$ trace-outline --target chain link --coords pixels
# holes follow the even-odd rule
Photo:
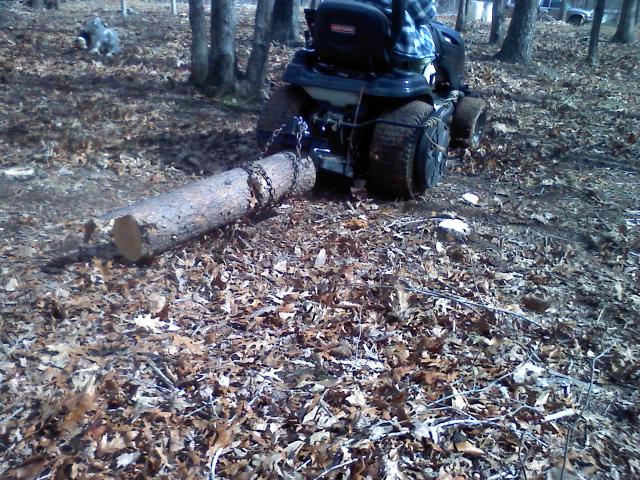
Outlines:
[[[292,184],[288,193],[290,193],[294,190],[298,183],[300,172],[300,163],[302,156],[302,141],[304,136],[308,131],[308,126],[301,116],[297,116],[292,118],[294,122],[294,132],[296,140],[295,153],[293,160],[293,179]],[[262,178],[267,185],[268,195],[267,203],[263,203],[265,210],[271,208],[275,202],[275,190],[271,179],[262,166],[256,161],[253,162],[246,162],[240,166],[249,176],[248,181],[251,182],[254,177],[258,176]],[[274,131],[262,150],[257,160],[263,159],[277,138],[288,125],[284,124],[274,130]]]

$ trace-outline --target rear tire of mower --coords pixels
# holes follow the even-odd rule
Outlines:
[[[382,196],[396,198],[411,198],[423,193],[425,188],[417,185],[415,179],[415,170],[416,152],[420,139],[421,130],[400,126],[378,123],[375,127],[370,147],[369,158],[368,188],[373,192]],[[421,101],[414,101],[382,114],[379,119],[388,121],[409,124],[417,126],[424,125],[433,110],[433,106]]]
[[[288,85],[277,88],[272,94],[264,105],[259,116],[257,123],[257,128],[258,132],[266,132],[270,135],[289,121],[293,116],[303,115],[305,106],[308,102],[308,97],[306,93],[298,87]],[[260,148],[264,148],[268,141],[258,136],[258,144]],[[268,153],[277,153],[271,149]]]
[[[485,102],[481,98],[468,97],[464,97],[459,100],[454,112],[451,129],[452,133],[452,139],[458,144],[469,149],[473,150],[478,148],[483,136],[487,118],[487,107]]]

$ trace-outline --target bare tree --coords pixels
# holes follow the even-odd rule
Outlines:
[[[177,15],[177,5],[176,0],[171,0],[171,11],[172,15]]]
[[[627,44],[634,42],[634,34],[633,30],[634,24],[634,17],[633,13],[634,5],[634,0],[623,0],[619,17],[616,31],[611,40],[611,42]]]
[[[120,3],[121,10],[121,14],[123,18],[126,18],[128,13],[127,10],[127,1],[125,0],[121,0]]]
[[[236,60],[235,53],[235,19],[233,10],[234,4],[233,0],[217,0],[211,3],[211,26],[210,30],[211,42],[211,46],[209,52],[209,70],[208,83],[226,89],[231,89],[235,88],[235,64]]]
[[[467,20],[468,14],[468,7],[469,5],[467,0],[459,0],[458,7],[458,11],[456,21],[455,28],[458,32],[462,32],[466,31]]]
[[[564,21],[566,21],[567,15],[568,5],[567,0],[561,0],[559,16],[559,20]]]
[[[33,10],[40,10],[44,9],[44,0],[32,0],[31,7],[32,5]]]
[[[591,29],[587,55],[586,60],[587,63],[593,66],[598,63],[598,49],[600,32],[605,6],[606,0],[597,0],[596,7],[595,7],[593,23]]]
[[[499,42],[502,37],[503,33],[504,26],[505,4],[505,0],[494,0],[492,8],[492,17],[490,34],[489,39],[489,44],[495,44]]]
[[[640,0],[638,0],[636,1],[635,14],[635,23],[636,25],[640,25]]]
[[[506,36],[501,47],[500,51],[496,54],[496,58],[503,61],[515,63],[530,63],[532,60],[532,50],[536,16],[538,7],[538,0],[516,0],[515,3],[513,16]]]
[[[273,34],[273,40],[288,46],[293,46],[299,43],[299,0],[275,0],[273,11],[278,13],[272,17],[272,22],[271,26]]]
[[[233,92],[241,96],[259,96],[263,88],[267,70],[268,55],[272,36],[272,16],[274,9],[274,0],[257,0],[253,43],[245,74],[238,69],[235,47],[235,35],[234,0],[218,0],[212,2],[211,21],[209,30],[210,42],[208,37],[203,0],[189,0],[189,18],[192,35],[191,52],[191,69],[190,82],[211,94]]]
[[[258,94],[261,92],[266,74],[266,69],[272,34],[270,26],[274,4],[274,0],[258,0],[256,7],[256,15],[252,50],[247,64],[246,79],[249,85],[249,89]]]
[[[206,82],[208,74],[208,40],[205,13],[204,12],[204,0],[189,0],[189,20],[192,34],[191,51],[191,67],[190,82],[198,86],[204,86]]]

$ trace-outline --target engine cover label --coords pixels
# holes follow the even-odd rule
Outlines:
[[[334,24],[330,24],[330,29],[332,32],[352,35],[356,34],[356,30],[355,26],[347,25]]]

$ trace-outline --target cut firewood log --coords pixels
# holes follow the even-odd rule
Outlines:
[[[313,161],[309,158],[297,159],[292,152],[281,152],[252,163],[243,168],[236,168],[192,183],[132,205],[114,210],[86,222],[83,244],[70,253],[76,257],[84,251],[95,254],[100,250],[112,253],[116,249],[119,254],[132,261],[137,261],[149,258],[214,229],[246,216],[266,209],[276,204],[289,194],[301,194],[312,189],[316,179],[316,171]],[[54,266],[62,263],[54,261]]]

